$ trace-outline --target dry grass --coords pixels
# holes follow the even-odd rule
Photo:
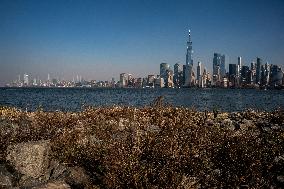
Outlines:
[[[231,188],[242,187],[256,188],[283,187],[283,183],[277,182],[277,176],[283,175],[284,169],[284,111],[266,112],[247,111],[237,114],[219,113],[215,119],[212,112],[199,112],[184,108],[165,107],[160,105],[153,107],[147,107],[139,109],[130,107],[88,108],[81,112],[76,113],[68,112],[44,112],[40,110],[33,112],[24,112],[17,109],[4,107],[0,109],[0,160],[4,161],[6,154],[6,149],[9,144],[33,140],[50,139],[52,143],[52,156],[67,164],[80,166],[85,168],[91,177],[94,184],[103,188],[211,188]]]

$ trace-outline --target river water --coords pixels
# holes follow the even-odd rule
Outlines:
[[[0,106],[8,106],[20,108],[24,110],[33,111],[40,107],[47,111],[54,111],[58,110],[63,111],[80,111],[85,106],[109,106],[118,105],[140,107],[150,105],[158,96],[164,96],[164,101],[172,106],[194,108],[200,111],[217,109],[221,111],[227,111],[231,112],[240,111],[247,109],[251,109],[271,111],[277,108],[284,108],[284,90],[266,90],[244,89],[203,89],[193,88],[171,89],[117,89],[95,88],[0,88]]]

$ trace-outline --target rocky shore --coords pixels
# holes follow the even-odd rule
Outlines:
[[[199,112],[191,109],[166,106],[157,103],[150,107],[141,108],[127,107],[87,108],[81,112],[45,112],[40,110],[33,112],[28,112],[6,107],[0,108],[0,188],[98,188],[240,188],[284,188],[284,111],[263,112],[250,110],[242,112],[229,113],[216,111],[210,112]]]

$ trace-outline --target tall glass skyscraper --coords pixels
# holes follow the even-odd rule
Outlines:
[[[219,73],[219,68],[220,70],[220,77],[222,77],[226,75],[225,62],[225,55],[221,55],[220,53],[214,53],[213,62],[213,75],[218,75]]]
[[[193,72],[193,61],[192,57],[193,53],[192,47],[191,34],[189,29],[189,32],[187,46],[186,62],[184,74],[185,74],[184,77],[185,77],[184,86],[186,86],[187,87],[192,85],[192,82],[194,78],[193,77],[194,73]]]

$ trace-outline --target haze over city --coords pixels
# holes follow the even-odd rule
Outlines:
[[[26,73],[46,80],[48,73],[55,77],[70,79],[79,74],[85,79],[109,80],[113,77],[117,79],[122,72],[128,72],[138,77],[142,77],[148,74],[158,74],[160,62],[167,62],[173,66],[177,61],[185,65],[186,44],[188,28],[192,30],[193,53],[194,67],[199,60],[211,71],[214,52],[226,54],[227,60],[226,64],[237,63],[237,57],[242,55],[244,64],[249,65],[251,61],[256,61],[257,56],[272,64],[284,66],[284,1],[279,0],[265,1],[240,1],[234,2],[222,0],[192,1],[139,1],[135,0],[109,1],[9,1],[2,0],[0,5],[0,87],[12,80],[17,79],[17,75]]]

